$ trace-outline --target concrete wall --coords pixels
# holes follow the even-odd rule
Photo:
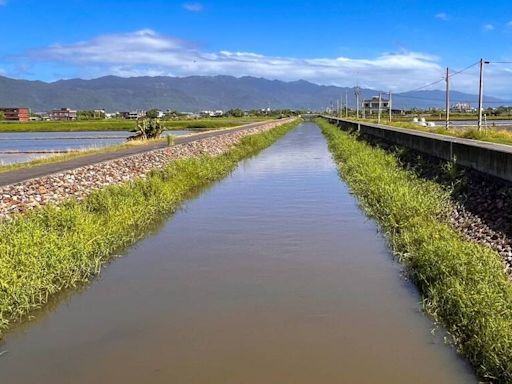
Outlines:
[[[496,144],[473,140],[456,138],[443,135],[368,123],[361,123],[348,120],[324,116],[327,120],[345,130],[356,130],[363,134],[373,136],[395,144],[416,150],[423,153],[447,160],[452,160],[459,164],[502,179],[512,182],[512,146]]]

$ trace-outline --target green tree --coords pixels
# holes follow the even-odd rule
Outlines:
[[[160,137],[164,129],[164,125],[160,121],[159,119],[149,118],[141,119],[137,120],[136,124],[136,128],[131,132],[135,132],[135,135],[129,137],[128,140],[140,140],[155,139]]]
[[[236,109],[232,109],[226,112],[226,115],[234,117],[242,117],[244,116],[244,112],[239,108],[234,108]]]
[[[0,121],[5,119],[5,116],[4,112],[0,111]]]
[[[155,119],[159,117],[159,110],[157,109],[151,109],[146,112],[146,117],[151,119]]]

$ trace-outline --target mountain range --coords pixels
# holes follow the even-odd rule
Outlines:
[[[112,112],[156,108],[164,110],[192,111],[240,108],[244,109],[269,108],[280,109],[285,108],[315,110],[322,110],[331,105],[335,105],[335,101],[348,95],[349,105],[355,106],[354,88],[320,85],[302,80],[290,82],[251,77],[211,76],[167,77],[168,76],[126,78],[113,76],[107,76],[89,80],[77,79],[62,80],[51,82],[12,79],[7,77],[0,76],[0,106],[6,107],[17,106],[28,106],[35,112],[64,107],[82,110],[101,109]],[[411,108],[444,107],[444,91],[436,90],[421,90],[394,94],[393,101],[393,108]],[[476,106],[478,96],[459,92],[451,91],[451,102],[468,102]],[[362,89],[362,97],[369,98],[379,94],[380,90]],[[500,99],[486,96],[486,102],[499,105]]]

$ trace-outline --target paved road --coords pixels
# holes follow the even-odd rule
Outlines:
[[[28,180],[85,166],[150,151],[167,147],[167,142],[159,142],[146,145],[131,147],[117,151],[104,153],[93,154],[56,163],[45,164],[35,167],[22,169],[0,173],[0,187],[21,182]],[[194,141],[205,138],[218,136],[232,132],[251,128],[268,123],[269,121],[253,123],[226,130],[218,130],[205,132],[186,137],[177,137],[174,144],[181,144]]]

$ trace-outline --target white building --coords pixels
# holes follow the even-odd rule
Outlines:
[[[459,112],[463,113],[467,112],[471,112],[475,111],[475,108],[472,108],[470,104],[468,103],[459,102],[453,105],[452,104],[451,110],[455,112]]]
[[[68,108],[61,108],[59,109],[55,109],[49,112],[49,116],[50,120],[76,120],[77,118],[77,112],[76,110],[72,110]]]
[[[224,115],[224,111],[220,110],[212,111],[208,110],[205,110],[200,112],[200,113],[202,116],[213,117],[220,117]]]
[[[146,116],[146,112],[141,110],[139,111],[121,112],[120,111],[120,116],[126,119],[132,120],[136,120],[142,118],[143,118]]]
[[[363,108],[371,114],[378,114],[379,108],[379,96],[374,96],[370,99],[363,100]],[[389,109],[390,105],[389,100],[382,98],[380,100],[380,109],[381,111],[385,111]]]

